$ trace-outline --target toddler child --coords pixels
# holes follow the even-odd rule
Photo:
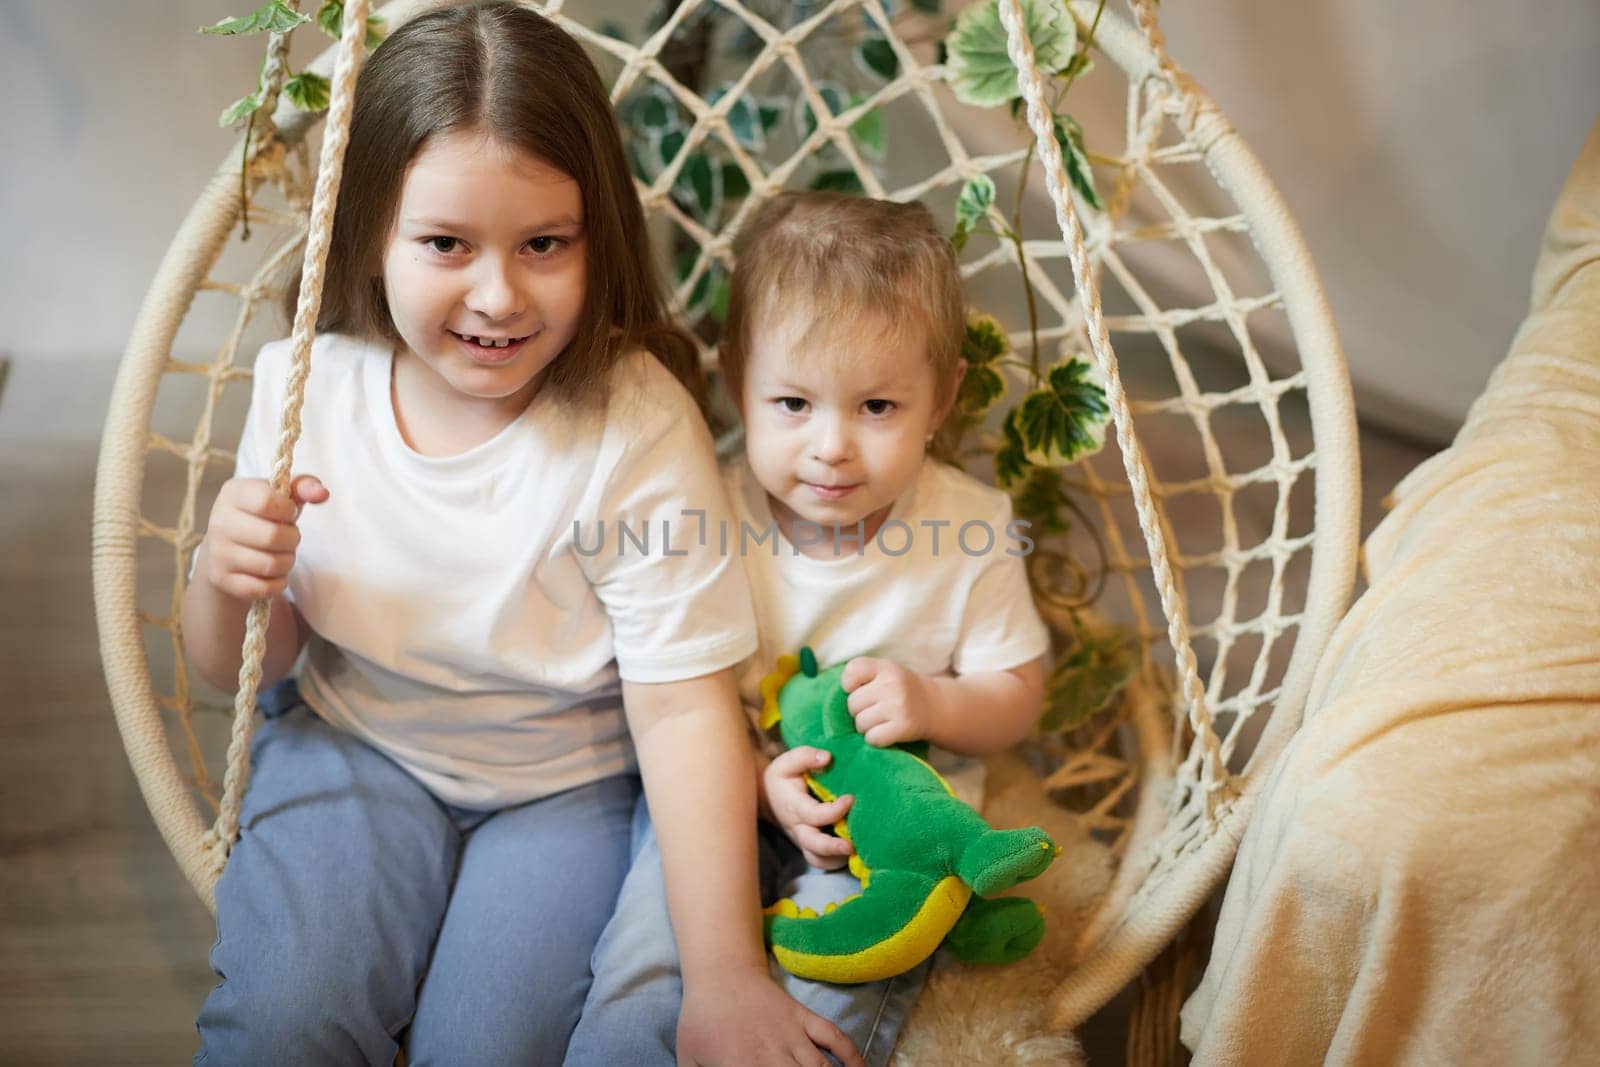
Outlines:
[[[955,255],[924,207],[828,193],[784,193],[759,208],[740,233],[721,363],[745,426],[745,458],[724,472],[734,515],[725,531],[711,531],[707,543],[742,558],[755,605],[760,647],[737,670],[741,700],[754,714],[761,706],[759,683],[779,656],[809,644],[823,666],[849,661],[843,679],[857,728],[871,745],[928,740],[933,762],[969,803],[981,800],[981,766],[972,757],[1006,748],[1029,734],[1039,714],[1048,634],[1031,600],[1022,558],[1031,546],[1005,495],[927,454],[960,386],[965,307]],[[596,953],[595,982],[572,1048],[581,1063],[670,1064],[677,983],[672,940],[660,934],[660,873],[648,831]],[[828,759],[819,749],[799,748],[762,760],[762,813],[778,831],[763,834],[763,899],[788,896],[816,910],[860,891],[846,867],[850,844],[826,831],[850,811],[849,795],[825,803],[811,796],[803,778]],[[885,1064],[927,972],[927,964],[887,981],[847,987],[794,978],[771,963],[773,976],[798,1000],[839,1025],[871,1064]]]

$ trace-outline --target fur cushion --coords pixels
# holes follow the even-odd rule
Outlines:
[[[1115,863],[1108,847],[1090,837],[1074,814],[1046,797],[1041,780],[1020,756],[1006,752],[988,760],[988,783],[983,815],[996,827],[1041,825],[1062,848],[1061,855],[1044,874],[1010,892],[1037,900],[1047,915],[1045,938],[1032,954],[1017,963],[1000,966],[966,966],[942,952],[896,1046],[893,1067],[949,1067],[1032,1065],[1079,1065],[1085,1062],[1081,1047],[1072,1033],[1051,1033],[1046,1022],[1049,995],[1071,962],[1077,938],[1110,885]]]

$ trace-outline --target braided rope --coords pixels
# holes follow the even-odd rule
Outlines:
[[[275,32],[270,35],[266,58],[259,83],[263,90],[262,102],[256,111],[253,120],[258,132],[249,151],[252,157],[261,153],[263,147],[273,142],[276,129],[272,116],[288,73],[289,32]],[[298,10],[298,0],[291,0],[291,7]]]
[[[1076,209],[1044,96],[1044,86],[1024,24],[1021,0],[999,0],[999,13],[1008,35],[1008,51],[1017,72],[1058,223],[1065,240],[1092,350],[1104,374],[1106,394],[1162,608],[1168,623],[1168,637],[1176,657],[1180,691],[1187,704],[1189,721],[1204,752],[1202,783],[1207,793],[1206,813],[1209,821],[1229,782],[1219,740],[1214,732],[1189,634],[1186,608],[1171,565],[1166,540],[1153,498],[1143,452],[1134,432],[1133,417],[1117,366]]]
[[[353,105],[354,88],[361,61],[369,0],[347,0],[343,12],[343,22],[322,156],[312,205],[303,270],[292,334],[292,359],[271,483],[274,492],[288,492],[293,452],[301,431],[300,416],[316,323],[319,315],[326,262]],[[240,807],[250,776],[249,752],[257,692],[261,678],[271,601],[263,598],[252,603],[248,614],[222,796],[215,822],[203,842],[212,869],[220,875],[238,832]]]
[[[1129,0],[1129,4],[1138,25],[1156,59],[1158,69],[1163,79],[1169,82],[1176,82],[1177,69],[1166,48],[1165,37],[1160,25],[1156,10],[1156,0]]]

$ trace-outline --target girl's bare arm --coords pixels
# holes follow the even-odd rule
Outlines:
[[[731,669],[683,681],[650,685],[624,682],[623,695],[663,863],[669,907],[684,976],[684,1002],[679,1028],[679,1063],[756,1065],[823,1062],[817,1049],[825,1046],[849,1067],[861,1067],[862,1059],[841,1031],[788,997],[770,978],[762,935],[755,840],[756,794],[752,755]]]

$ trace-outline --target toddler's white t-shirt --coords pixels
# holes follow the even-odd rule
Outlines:
[[[413,452],[399,433],[392,405],[390,345],[339,335],[322,335],[315,342],[293,470],[319,476],[331,497],[301,513],[302,540],[288,593],[312,632],[300,680],[303,698],[320,716],[384,751],[448,804],[487,810],[535,799],[634,768],[621,705],[619,678],[648,684],[686,679],[734,665],[756,647],[746,582],[736,559],[661,544],[664,523],[677,542],[685,509],[720,517],[727,508],[709,434],[687,391],[647,352],[629,353],[616,366],[604,411],[574,413],[543,392],[500,434],[465,453],[440,459]],[[240,476],[269,477],[291,348],[284,340],[262,349],[237,464]],[[616,534],[618,521],[650,539],[647,549]]]
[[[777,657],[810,645],[824,668],[860,656],[887,658],[925,675],[942,675],[1009,670],[1046,654],[1050,641],[1027,584],[1024,555],[1030,546],[1021,524],[1014,526],[1010,497],[949,465],[927,459],[914,483],[895,503],[878,534],[858,547],[845,541],[838,557],[809,558],[778,532],[765,492],[743,459],[723,469],[734,516],[727,533],[727,554],[742,559],[750,585],[759,634],[759,649],[737,669],[741,700],[752,715],[760,713],[760,680],[775,667]],[[982,803],[982,764],[935,749],[932,761],[965,801]]]

